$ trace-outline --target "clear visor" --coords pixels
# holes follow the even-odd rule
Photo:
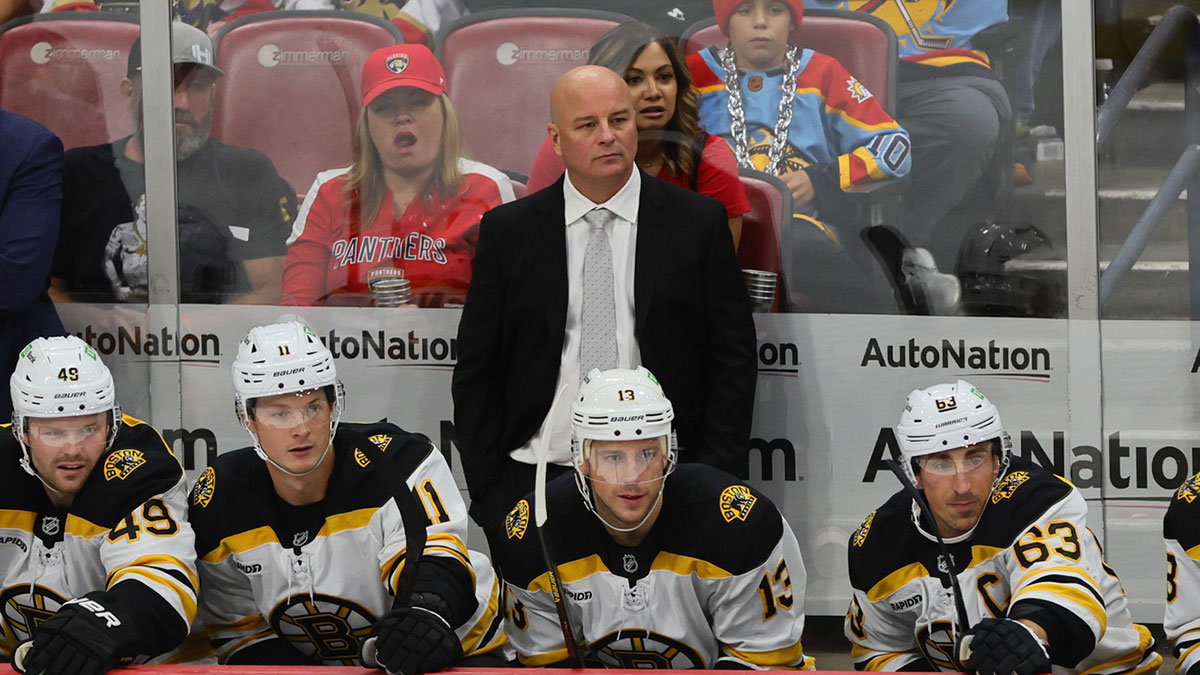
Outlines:
[[[663,479],[667,463],[664,438],[648,444],[632,447],[617,447],[607,444],[601,444],[593,441],[585,463],[588,475],[593,481],[612,484],[630,485],[655,481]]]
[[[277,429],[291,429],[315,420],[328,422],[333,409],[323,393],[320,397],[305,401],[304,399],[311,395],[311,391],[299,392],[294,395],[295,401],[273,396],[271,400],[259,399],[255,404],[253,417],[256,422]]]
[[[970,455],[960,459],[956,459],[940,457],[931,457],[919,458],[917,462],[922,472],[940,476],[952,476],[961,473],[967,474],[976,471],[989,464],[993,454],[989,451]]]
[[[43,446],[59,448],[82,443],[94,439],[102,443],[107,440],[108,424],[103,420],[82,424],[61,423],[57,421],[47,421],[35,419],[30,419],[28,431],[30,441]]]

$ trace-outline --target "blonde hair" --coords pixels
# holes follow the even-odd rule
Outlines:
[[[367,106],[363,106],[355,126],[352,142],[352,164],[347,174],[343,194],[348,197],[350,206],[358,206],[360,223],[371,223],[378,215],[387,193],[382,162],[370,134],[367,121]],[[439,150],[424,198],[427,205],[434,196],[444,201],[457,193],[462,183],[463,178],[458,165],[459,159],[465,157],[461,128],[454,106],[446,94],[439,94],[443,115],[443,126]]]

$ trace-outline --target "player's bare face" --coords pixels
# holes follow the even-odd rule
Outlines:
[[[383,93],[368,105],[367,112],[368,129],[385,171],[398,176],[423,179],[432,171],[441,146],[444,123],[444,111],[438,96],[425,91],[409,87],[399,87]]]
[[[921,469],[918,475],[917,486],[923,489],[932,511],[942,537],[954,537],[965,533],[975,526],[990,496],[992,483],[1000,469],[989,441],[975,445],[925,456],[919,459]]]
[[[748,0],[738,6],[731,16],[728,27],[728,34],[735,53],[738,68],[746,70],[768,70],[784,66],[789,35],[792,24],[791,8],[779,0]]]
[[[609,79],[582,79],[563,92],[560,113],[554,123],[551,138],[557,153],[562,156],[575,186],[585,193],[587,184],[605,184],[617,181],[623,183],[630,174],[636,152],[637,132],[629,89],[616,77]]]
[[[631,93],[636,114],[636,124],[638,131],[664,129],[674,116],[678,91],[678,85],[674,69],[665,51],[656,43],[650,43],[633,62],[625,73],[625,80]]]
[[[646,519],[647,513],[658,507],[667,460],[660,438],[623,441],[592,441],[588,459],[581,468],[589,478],[597,511],[604,521],[621,528],[635,527],[645,519],[644,531],[649,531],[654,519]]]
[[[256,399],[254,412],[249,421],[249,430],[257,435],[261,447],[268,457],[288,471],[299,474],[309,471],[320,461],[330,442],[332,408],[324,390],[316,389],[295,393],[283,394]]]
[[[88,477],[106,448],[109,426],[107,413],[97,413],[92,415],[73,417],[43,418],[30,418],[27,436],[32,463],[39,476],[53,489],[46,492],[56,505],[69,505]]]

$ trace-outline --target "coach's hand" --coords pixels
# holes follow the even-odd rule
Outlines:
[[[20,662],[14,659],[14,667],[32,675],[50,674],[57,675],[102,675],[117,664],[125,649],[136,643],[136,630],[126,620],[122,620],[105,602],[107,598],[105,592],[96,592],[68,602],[33,631],[32,648],[28,648]]]
[[[372,632],[373,638],[374,659],[369,658],[368,649],[364,647],[364,664],[371,660],[392,675],[417,675],[436,671],[456,663],[463,657],[463,651],[458,637],[443,615],[449,613],[441,597],[426,593],[415,593],[412,600],[416,606],[399,607],[394,609],[377,623]]]
[[[1045,646],[1029,626],[1014,620],[989,618],[982,620],[972,628],[973,638],[970,644],[972,665],[978,675],[1033,675],[1050,673],[1051,663]]]

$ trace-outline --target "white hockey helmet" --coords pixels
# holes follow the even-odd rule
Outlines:
[[[634,370],[614,369],[601,372],[595,368],[585,376],[572,408],[572,445],[577,467],[588,457],[590,440],[624,441],[645,438],[667,437],[670,441],[667,448],[672,466],[675,460],[675,449],[672,434],[673,408],[653,374],[643,366]]]
[[[328,387],[332,388],[333,414],[331,418],[331,436],[335,432],[344,404],[344,388],[337,378],[334,360],[331,353],[309,327],[296,321],[254,327],[240,343],[232,368],[235,394],[235,406],[239,419],[248,431],[253,399],[281,394],[296,393]],[[260,446],[257,437],[250,432],[260,457],[267,459]]]
[[[34,472],[28,464],[27,433],[29,418],[75,417],[107,412],[109,416],[109,427],[106,447],[111,447],[121,424],[121,412],[115,398],[115,389],[112,375],[93,348],[76,336],[36,338],[21,351],[9,384],[13,410],[13,432],[22,447],[25,456],[22,462],[28,472]]]
[[[974,445],[982,442],[996,440],[995,450],[1001,463],[1001,476],[1007,466],[1011,449],[1011,441],[1002,424],[998,409],[982,392],[963,379],[953,383],[943,383],[921,390],[914,390],[908,395],[899,423],[895,428],[895,433],[904,461],[904,469],[915,482],[914,460],[922,456]]]

